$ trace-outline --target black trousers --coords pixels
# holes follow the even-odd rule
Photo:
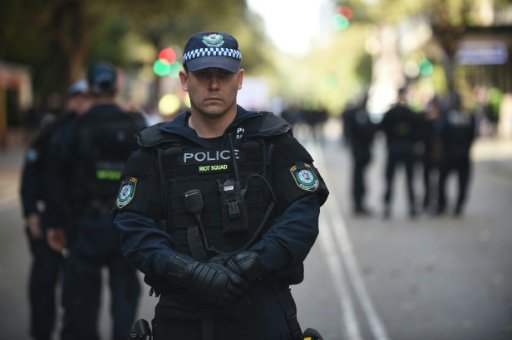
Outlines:
[[[389,150],[385,172],[385,177],[386,183],[384,197],[384,203],[386,208],[389,208],[392,201],[394,181],[396,169],[399,165],[403,165],[405,169],[406,179],[407,194],[410,212],[414,211],[415,207],[414,171],[415,155],[412,150],[406,151]]]
[[[457,177],[457,190],[455,208],[455,213],[457,214],[461,213],[464,207],[467,197],[468,190],[471,172],[471,167],[469,154],[452,154],[446,156],[441,165],[439,181],[438,212],[444,212],[447,207],[447,185],[450,174],[455,173]]]
[[[105,267],[108,271],[108,284],[110,292],[110,314],[112,318],[112,334],[108,339],[115,340],[124,340],[128,338],[134,322],[139,302],[140,290],[140,283],[136,270],[123,256],[121,252],[118,232],[108,216],[98,218],[83,218],[78,220],[76,225],[77,229],[75,237],[71,243],[63,274],[63,296],[64,316],[61,340],[99,340],[98,327],[98,318],[101,304],[102,286],[102,272]]]
[[[200,340],[293,340],[286,319],[285,313],[273,288],[260,285],[251,287],[246,297],[237,305],[227,308],[217,308],[213,306],[202,306],[192,297],[186,295],[172,294],[162,296],[155,309],[155,318],[153,324],[154,340],[181,339]]]
[[[365,174],[367,167],[370,162],[370,154],[369,150],[353,150],[352,155],[353,162],[352,185],[352,189],[353,209],[357,212],[363,210],[365,207],[364,201],[366,194],[366,189]]]
[[[45,239],[37,240],[33,240],[28,235],[32,260],[29,277],[30,326],[30,333],[33,338],[38,339],[49,339],[55,326],[57,309],[56,302],[56,288],[63,263],[63,258],[61,255],[50,248]]]
[[[438,197],[438,190],[440,171],[440,167],[439,162],[428,160],[423,160],[423,184],[424,190],[423,203],[423,207],[426,211],[434,207]]]

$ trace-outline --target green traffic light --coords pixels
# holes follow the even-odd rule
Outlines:
[[[349,27],[350,23],[349,19],[348,19],[344,16],[340,14],[335,14],[333,17],[333,22],[334,26],[336,29],[341,31],[344,30]]]
[[[433,73],[433,69],[434,67],[432,63],[429,59],[426,58],[422,60],[419,65],[419,72],[421,76],[427,76],[432,74]]]
[[[153,67],[153,71],[156,75],[160,77],[169,76],[175,78],[177,78],[182,68],[181,64],[177,61],[174,62],[169,64],[164,60],[159,59],[154,62]]]
[[[171,70],[171,68],[170,64],[169,64],[158,59],[158,60],[155,61],[153,65],[153,71],[156,75],[161,77],[165,76],[169,74]]]

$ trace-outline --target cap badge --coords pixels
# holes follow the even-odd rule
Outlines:
[[[211,47],[221,47],[224,43],[223,36],[219,34],[212,33],[203,37],[202,41],[206,46]]]

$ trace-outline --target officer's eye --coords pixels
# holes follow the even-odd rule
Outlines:
[[[194,72],[194,75],[198,78],[202,80],[213,79],[211,78],[216,78],[220,80],[224,80],[228,79],[234,75],[234,74],[226,70],[214,68],[211,68],[207,69],[201,70]]]
[[[222,79],[226,79],[233,76],[233,73],[230,72],[225,70],[219,70],[217,73],[218,77]]]
[[[209,72],[206,70],[201,70],[199,71],[198,71],[194,73],[197,78],[205,79],[210,77],[210,72]]]

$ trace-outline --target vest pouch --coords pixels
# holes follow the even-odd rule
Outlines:
[[[221,196],[223,227],[222,229],[224,234],[232,234],[245,233],[249,231],[246,203],[241,189],[240,182],[232,179],[228,179],[223,182],[219,182],[219,189]]]

